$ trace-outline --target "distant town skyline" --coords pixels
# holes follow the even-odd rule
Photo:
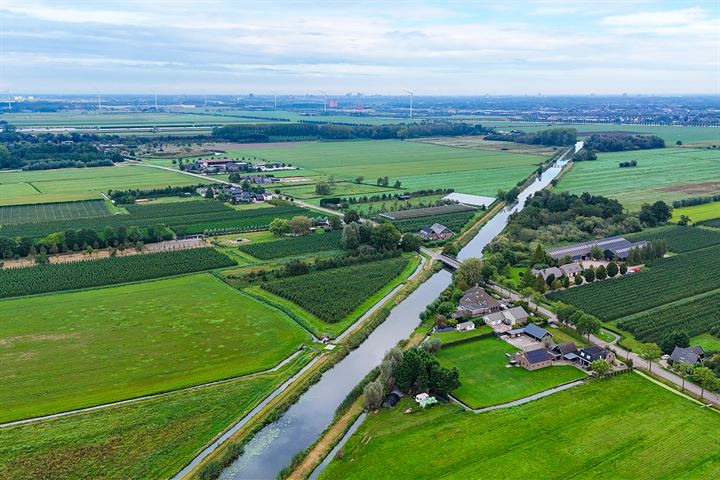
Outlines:
[[[0,4],[0,90],[28,94],[107,92],[119,94],[219,94],[317,94],[322,90],[333,96],[359,91],[368,94],[401,95],[408,89],[419,95],[478,95],[694,94],[720,94],[720,7],[717,1],[574,1],[449,2],[417,1],[342,3],[296,1],[259,2],[119,1],[66,1],[4,0]]]

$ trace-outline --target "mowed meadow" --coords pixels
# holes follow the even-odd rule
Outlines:
[[[391,184],[400,179],[403,189],[415,190],[433,188],[451,188],[464,193],[494,196],[500,188],[508,189],[533,172],[539,164],[546,160],[548,156],[513,153],[504,151],[482,150],[449,147],[425,143],[393,140],[376,141],[307,142],[268,147],[257,145],[248,146],[232,151],[235,156],[255,156],[264,160],[288,163],[302,167],[295,174],[305,176],[333,176],[339,180],[353,180],[361,175],[366,181],[373,184],[378,177],[388,176]]]
[[[720,153],[716,150],[668,147],[663,149],[642,150],[612,153],[599,153],[596,161],[576,162],[570,171],[562,177],[557,187],[557,191],[567,191],[578,194],[586,192],[618,199],[627,209],[638,210],[641,204],[662,200],[667,203],[689,197],[709,195],[720,192]],[[637,160],[637,167],[620,168],[618,163]]]
[[[52,170],[20,171],[0,171],[0,205],[30,204],[95,199],[102,199],[101,193],[105,193],[110,189],[116,190],[161,188],[169,186],[179,186],[203,183],[210,183],[210,181],[166,170],[135,165],[120,165],[111,167],[71,168]]]
[[[343,448],[343,457],[332,460],[320,479],[395,480],[425,478],[430,468],[434,477],[447,479],[490,478],[514,479],[541,478],[616,478],[640,480],[719,478],[720,471],[720,415],[633,373],[587,383],[521,406],[478,414],[463,411],[454,405],[441,406],[407,415],[402,412],[411,403],[401,403],[398,407],[371,414]],[[402,453],[402,461],[387,461]]]
[[[196,274],[186,276],[107,288],[3,300],[0,304],[4,318],[14,320],[0,322],[0,350],[4,365],[0,372],[0,405],[0,422],[42,415],[160,392],[269,369],[294,352],[310,336],[287,316],[241,293],[210,274]]]

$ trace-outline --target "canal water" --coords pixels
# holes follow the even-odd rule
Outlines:
[[[443,270],[435,274],[392,310],[389,316],[363,343],[359,348],[353,351],[333,368],[324,374],[319,382],[310,388],[280,419],[265,427],[246,445],[245,452],[221,474],[221,480],[272,480],[291,460],[294,454],[312,444],[332,421],[336,409],[350,391],[369,371],[380,363],[385,352],[410,334],[419,325],[419,314],[450,284],[452,276],[448,271]],[[522,209],[527,198],[549,184],[559,173],[565,162],[558,162],[520,194],[517,202],[500,212],[484,225],[478,233],[457,256],[461,260],[471,257],[480,257],[485,246],[504,229],[510,215]]]

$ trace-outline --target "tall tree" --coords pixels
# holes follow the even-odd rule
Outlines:
[[[455,278],[458,288],[465,290],[483,282],[483,261],[478,258],[469,258],[462,262],[455,273]]]

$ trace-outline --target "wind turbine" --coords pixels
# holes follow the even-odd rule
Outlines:
[[[2,92],[7,94],[7,99],[8,109],[10,110],[12,109],[11,102],[11,93],[8,89],[8,91],[4,91]]]
[[[101,103],[100,93],[98,88],[96,86],[95,88],[97,96],[98,107],[98,111],[101,111],[102,108]]]
[[[407,90],[403,90],[410,95],[410,102],[409,117],[412,118],[413,116],[413,108],[414,92]]]
[[[207,95],[205,90],[203,88],[202,93],[203,91],[204,101],[204,106],[206,109],[207,105]]]
[[[278,95],[277,92],[273,91],[274,99],[274,109],[277,110],[277,99]]]
[[[327,112],[327,92],[325,91],[319,91],[323,96],[323,108],[324,112]]]
[[[155,90],[151,90],[154,95],[154,100],[155,110],[158,111],[158,105],[157,92]]]

